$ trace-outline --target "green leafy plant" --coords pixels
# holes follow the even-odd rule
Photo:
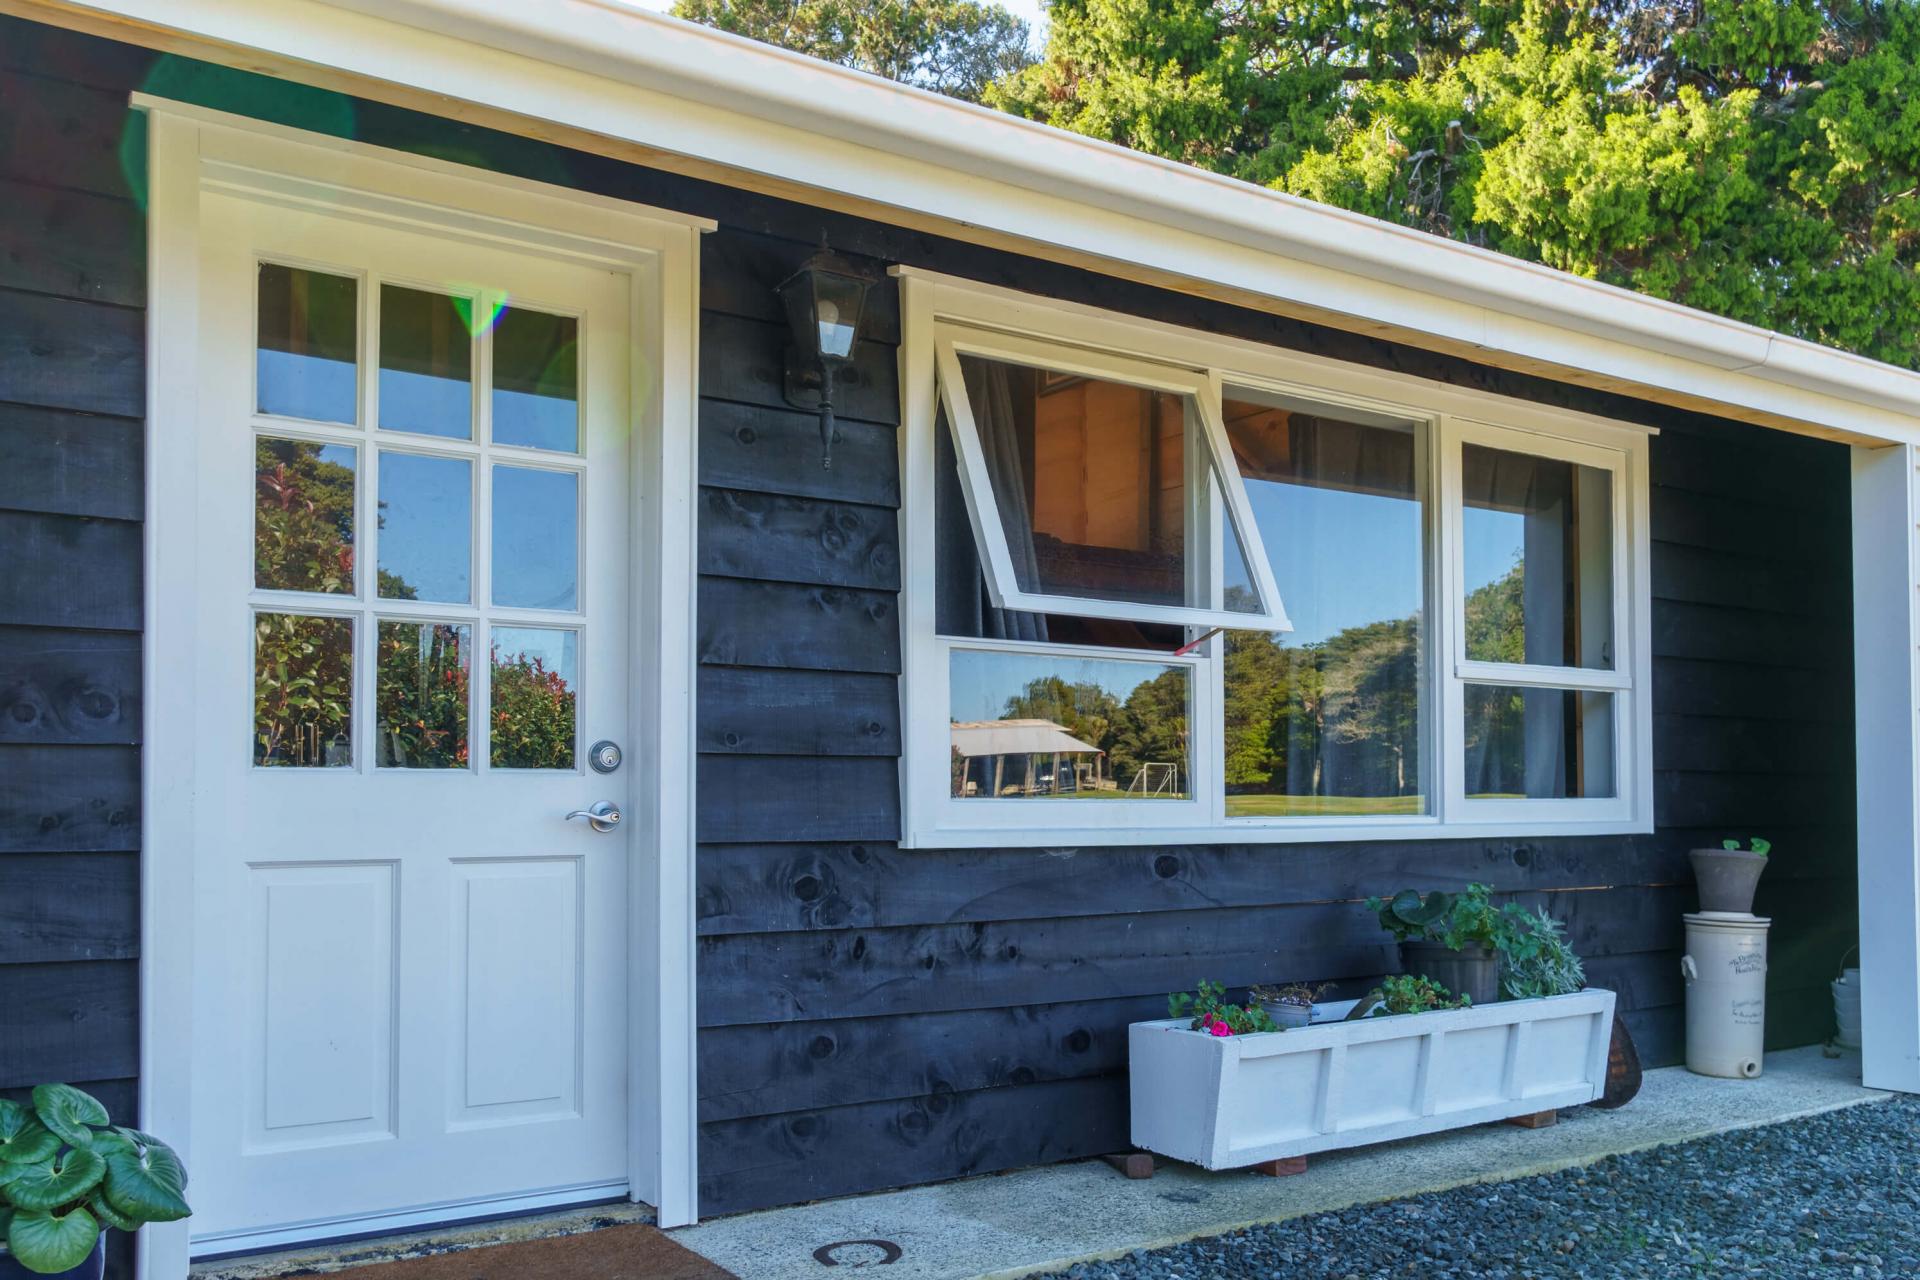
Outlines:
[[[1501,953],[1501,993],[1508,999],[1536,998],[1573,993],[1583,988],[1585,980],[1583,964],[1565,937],[1563,926],[1541,908],[1531,912],[1512,904],[1504,908]]]
[[[1191,1018],[1190,1029],[1220,1036],[1278,1031],[1278,1027],[1264,1010],[1254,1006],[1242,1006],[1226,1002],[1226,990],[1222,984],[1201,980],[1193,993],[1177,993],[1169,997],[1169,1016],[1176,1018]]]
[[[1425,976],[1395,975],[1382,980],[1381,984],[1359,1000],[1348,1015],[1349,1019],[1377,1016],[1388,1016],[1469,1007],[1472,999],[1465,995],[1455,996],[1442,985]]]
[[[1765,839],[1756,837],[1750,839],[1748,851],[1763,857],[1767,857],[1771,848],[1771,842]],[[1725,839],[1723,843],[1723,848],[1729,851],[1742,851],[1739,839]]]
[[[1310,1008],[1327,988],[1328,983],[1311,985],[1292,983],[1278,986],[1266,985],[1255,985],[1249,989],[1249,998],[1255,1005],[1282,1004]]]
[[[162,1140],[137,1130],[113,1125],[104,1106],[87,1093],[66,1084],[43,1084],[33,1089],[31,1107],[0,1098],[0,1234],[9,1253],[29,1271],[49,1275],[77,1267],[90,1255],[103,1228],[133,1231],[146,1222],[175,1221],[192,1212],[183,1196],[188,1176],[176,1154]]]
[[[1501,910],[1492,903],[1490,886],[1475,882],[1459,893],[1436,890],[1425,894],[1406,889],[1389,898],[1369,897],[1366,905],[1378,915],[1382,926],[1400,942],[1431,941],[1456,951],[1470,945],[1499,946],[1503,926]]]

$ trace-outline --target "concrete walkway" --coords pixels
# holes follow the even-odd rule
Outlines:
[[[1279,1179],[1246,1173],[1211,1173],[1163,1162],[1151,1180],[1130,1181],[1097,1160],[1024,1170],[939,1185],[734,1216],[671,1232],[671,1238],[746,1280],[824,1280],[829,1273],[815,1251],[838,1242],[890,1242],[901,1251],[886,1280],[962,1280],[973,1277],[1013,1277],[1359,1203],[1393,1199],[1478,1181],[1496,1181],[1590,1163],[1605,1156],[1823,1112],[1890,1096],[1861,1086],[1857,1052],[1831,1059],[1812,1047],[1768,1055],[1763,1076],[1755,1081],[1713,1080],[1673,1068],[1647,1072],[1640,1096],[1618,1112],[1583,1108],[1562,1113],[1559,1124],[1539,1131],[1493,1125],[1312,1157],[1307,1174]],[[881,1262],[884,1252],[870,1243],[851,1243],[829,1253],[841,1265]]]

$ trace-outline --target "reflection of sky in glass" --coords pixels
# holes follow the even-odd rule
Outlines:
[[[577,409],[575,400],[496,388],[492,397],[493,433],[496,443],[571,452],[577,450]]]
[[[355,362],[261,348],[257,349],[257,386],[258,408],[261,413],[318,421],[352,423],[356,421],[357,380]]]
[[[570,452],[578,448],[577,377],[578,320],[509,306],[497,318],[494,334],[493,386],[491,395],[492,435],[494,443]]]
[[[389,284],[381,286],[380,330],[379,421],[382,428],[463,439],[471,438],[472,400],[470,382],[473,344],[465,313],[471,313],[471,300]]]
[[[382,573],[396,575],[414,590],[413,599],[466,604],[470,598],[472,502],[469,461],[382,451],[379,458],[380,526],[378,536],[378,566]]]
[[[1249,479],[1245,488],[1293,631],[1276,637],[1289,647],[1317,643],[1351,627],[1411,617],[1421,610],[1423,565],[1420,503],[1412,499]],[[1233,584],[1233,556],[1230,552],[1227,582]]]
[[[383,368],[379,377],[380,425],[384,429],[464,439],[471,437],[471,388],[466,380]]]
[[[950,708],[951,720],[965,722],[1001,719],[1009,700],[1021,694],[1031,681],[1056,676],[1068,685],[1095,684],[1124,703],[1137,687],[1158,678],[1173,668],[1156,663],[1046,655],[1030,655],[957,649],[951,653]]]
[[[493,467],[492,549],[492,594],[495,605],[570,610],[577,607],[579,498],[577,474],[506,466]]]
[[[577,688],[577,659],[578,635],[576,631],[551,628],[495,626],[492,630],[492,659],[495,664],[514,661],[522,657],[539,660],[547,671],[558,673],[569,688]]]
[[[1463,514],[1464,587],[1467,594],[1505,577],[1522,558],[1525,544],[1525,516],[1520,513],[1466,505]]]

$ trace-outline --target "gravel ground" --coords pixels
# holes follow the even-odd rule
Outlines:
[[[1621,1156],[1576,1169],[1319,1214],[1104,1262],[1079,1264],[1059,1275],[1076,1280],[1209,1280],[1214,1277],[1257,1277],[1261,1280],[1371,1280],[1412,1276],[1425,1280],[1511,1280],[1632,1277],[1860,1277],[1864,1280],[1912,1280],[1920,1275],[1920,1099],[1903,1098]]]

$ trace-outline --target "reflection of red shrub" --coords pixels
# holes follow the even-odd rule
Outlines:
[[[491,739],[490,761],[493,767],[572,769],[574,762],[575,694],[561,673],[546,669],[542,658],[521,653],[507,658],[496,648],[492,656]]]
[[[468,714],[470,683],[467,655],[468,630],[465,626],[406,622],[383,622],[379,625],[376,685],[378,740],[375,762],[383,766],[465,768],[469,761]]]

